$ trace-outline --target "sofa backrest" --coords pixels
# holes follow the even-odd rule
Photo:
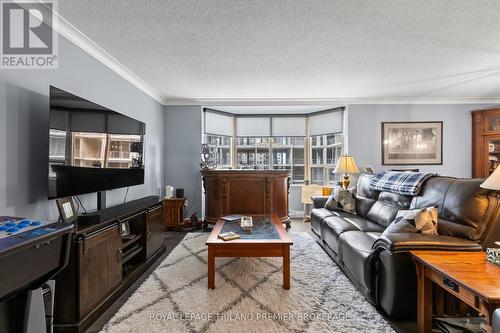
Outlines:
[[[383,191],[378,191],[370,189],[369,184],[373,175],[367,174],[361,174],[358,179],[357,188],[356,213],[386,228],[395,218],[399,210],[409,209],[412,200],[412,196],[406,196]]]
[[[463,238],[481,242],[488,238],[499,237],[500,230],[499,198],[491,195],[491,191],[479,187],[483,180],[479,179],[461,179],[439,176],[431,178],[425,182],[418,196],[406,196],[385,192],[381,192],[370,189],[369,184],[373,175],[361,174],[358,179],[357,188],[356,213],[384,227],[388,226],[394,219],[399,210],[424,208],[434,206],[438,208],[439,219],[438,224],[438,234]]]
[[[484,189],[479,186],[484,180],[478,179],[460,179],[449,177],[433,177],[426,182],[422,188],[421,192],[413,198],[410,208],[417,209],[432,206],[436,206],[439,212],[438,231],[439,234],[468,239],[480,242],[484,239],[485,233],[495,221],[497,213],[497,204],[490,201],[495,199],[489,196],[491,191]]]

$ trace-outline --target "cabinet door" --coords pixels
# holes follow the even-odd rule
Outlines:
[[[493,110],[485,111],[483,114],[483,132],[486,134],[498,134],[499,131],[500,133],[500,109],[495,109]]]
[[[164,239],[163,205],[158,205],[148,210],[147,218],[147,258],[149,258],[163,246]]]
[[[102,301],[121,283],[122,277],[121,252],[121,236],[117,224],[110,227],[96,232],[80,239],[78,243],[79,251],[78,249],[80,263],[78,275],[79,277],[79,310],[80,320],[84,317]]]

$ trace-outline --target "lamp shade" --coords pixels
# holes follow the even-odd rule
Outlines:
[[[497,167],[494,171],[480,186],[480,187],[492,190],[500,191],[500,167]]]
[[[359,173],[359,171],[352,156],[348,155],[342,155],[339,159],[335,168],[332,173],[340,174],[351,173],[349,174]]]

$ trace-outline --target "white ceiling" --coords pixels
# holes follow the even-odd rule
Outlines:
[[[168,100],[168,104],[197,101],[223,101],[227,103],[242,101],[280,101],[351,100],[360,101],[402,99],[500,99],[500,0],[468,0],[407,1],[401,0],[350,1],[332,0],[178,0],[119,1],[65,0],[58,2],[59,14]]]

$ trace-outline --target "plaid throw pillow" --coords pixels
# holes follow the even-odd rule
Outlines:
[[[326,208],[329,210],[341,210],[350,213],[355,214],[356,192],[356,188],[354,187],[350,189],[346,190],[339,186],[335,186],[335,187],[324,206]]]
[[[421,233],[427,235],[438,235],[437,231],[438,211],[437,207],[429,207],[429,208],[410,210],[399,210],[395,219],[386,229],[383,233],[383,235],[398,233]]]

